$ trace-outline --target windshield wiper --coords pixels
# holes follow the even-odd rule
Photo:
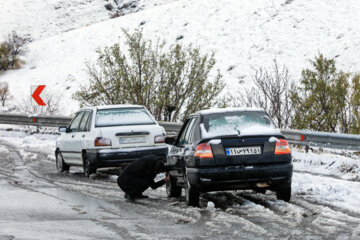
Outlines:
[[[238,134],[238,135],[242,135],[241,134],[240,130],[236,127],[233,129],[236,130]]]

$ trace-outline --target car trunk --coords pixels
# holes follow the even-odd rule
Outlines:
[[[277,161],[274,154],[275,146],[275,142],[269,142],[270,137],[274,136],[264,136],[255,136],[233,137],[226,137],[220,138],[221,142],[217,141],[218,144],[213,144],[210,142],[212,149],[214,157],[214,161],[216,166],[250,166],[258,164],[266,164],[273,163]],[[275,137],[282,138],[280,135]]]
[[[112,144],[112,148],[119,148],[138,147],[155,146],[154,140],[155,136],[163,134],[162,127],[155,124],[152,125],[133,125],[121,126],[103,127],[99,128],[101,132],[102,137],[111,139]]]

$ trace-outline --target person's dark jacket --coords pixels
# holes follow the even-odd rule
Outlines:
[[[124,192],[130,194],[128,195],[133,195],[140,194],[144,191],[149,187],[155,189],[163,185],[166,181],[162,180],[154,183],[154,179],[158,173],[166,171],[164,165],[161,159],[154,157],[149,157],[144,157],[137,160],[128,165],[121,173],[117,181],[119,186]]]

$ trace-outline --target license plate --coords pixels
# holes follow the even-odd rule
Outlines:
[[[261,148],[260,146],[256,146],[254,147],[246,147],[230,148],[226,148],[226,155],[229,156],[246,155],[260,155],[261,153]]]
[[[120,141],[120,144],[125,144],[140,143],[144,143],[146,142],[146,138],[144,137],[121,137],[119,141]]]

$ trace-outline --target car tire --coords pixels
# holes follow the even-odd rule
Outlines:
[[[265,194],[267,189],[263,188],[258,188],[255,190],[257,193],[264,194]]]
[[[70,166],[65,163],[63,159],[62,155],[60,151],[57,151],[56,154],[56,168],[58,173],[61,173],[65,171],[69,171]]]
[[[96,172],[96,168],[93,166],[92,165],[87,156],[86,155],[85,153],[83,156],[83,162],[84,176],[87,178],[89,178],[90,175]]]
[[[278,186],[277,185],[276,191],[276,195],[278,200],[282,200],[286,202],[289,202],[291,197],[291,182],[289,183],[285,183]]]
[[[174,177],[170,176],[169,182],[168,180],[166,183],[166,188],[167,196],[169,197],[173,197],[177,198],[181,196],[182,191],[182,187],[176,185],[177,179]]]
[[[187,175],[185,175],[185,190],[186,204],[189,206],[197,207],[199,204],[200,193],[198,189],[192,185],[191,184],[188,180]]]

